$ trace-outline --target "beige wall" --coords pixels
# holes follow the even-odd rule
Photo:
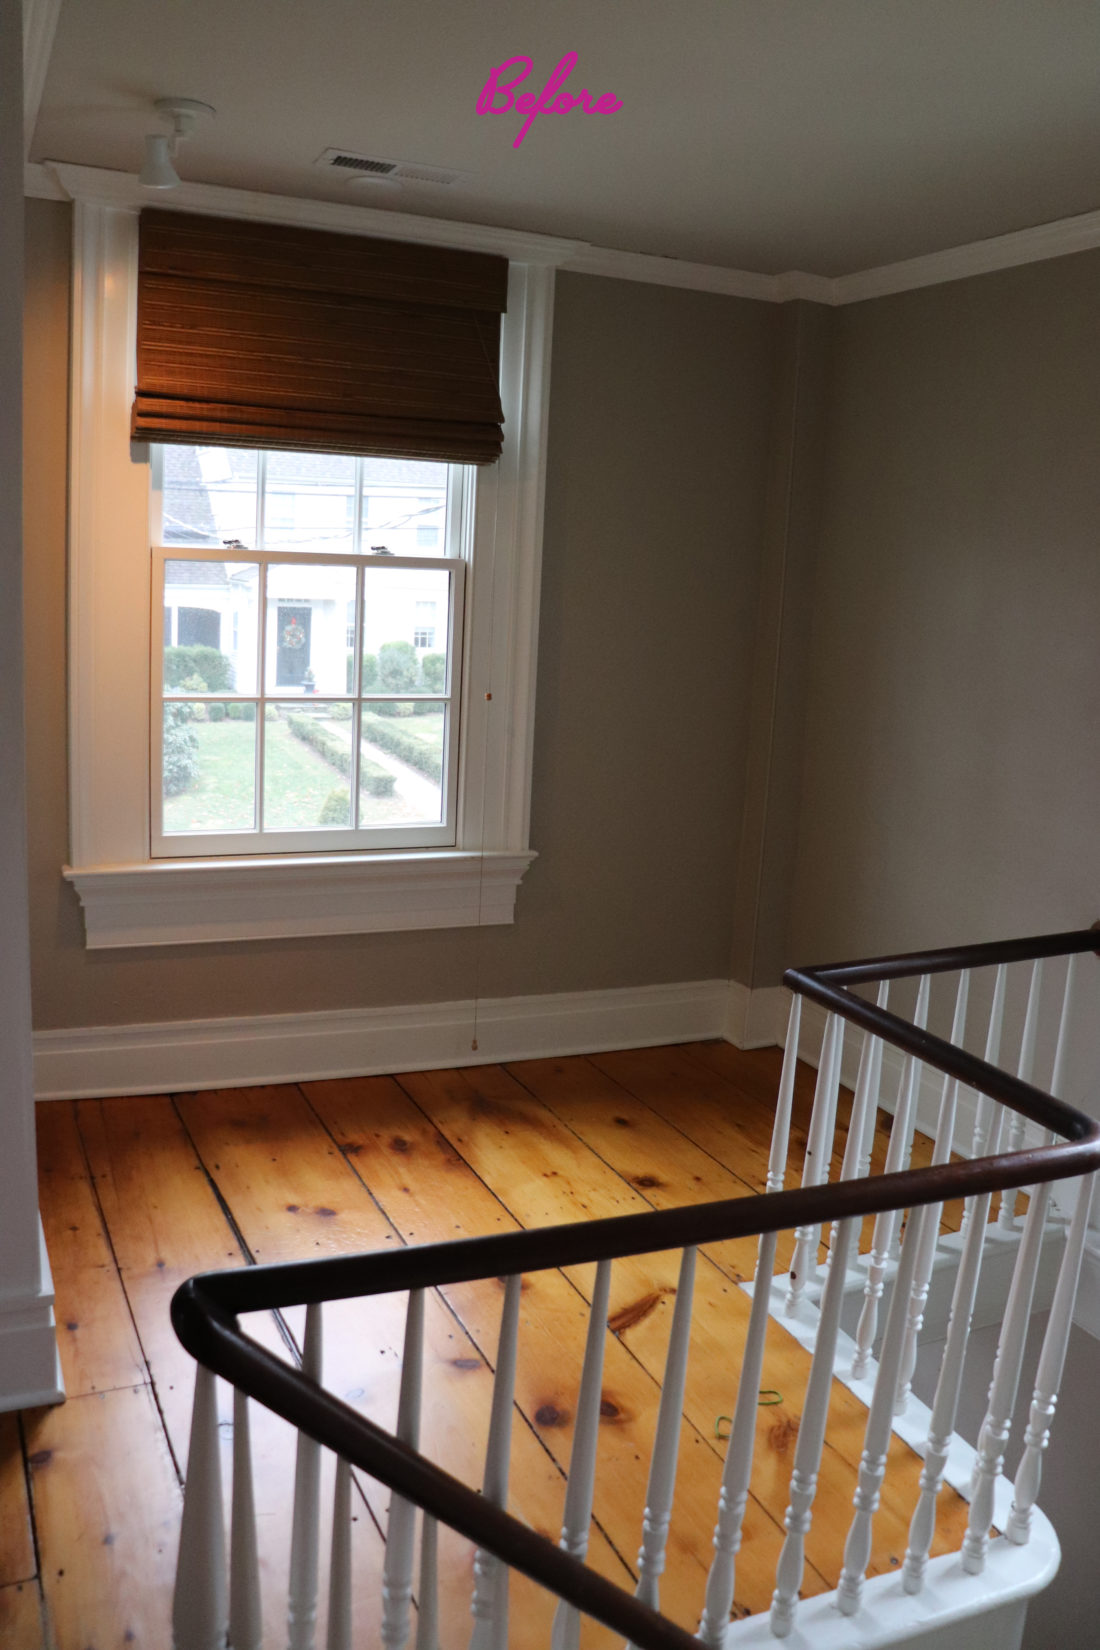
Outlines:
[[[727,975],[734,871],[743,798],[749,670],[766,470],[767,417],[776,312],[771,305],[574,275],[560,276],[556,308],[531,842],[540,854],[519,892],[515,927],[99,953],[84,950],[79,903],[59,874],[67,855],[64,656],[68,208],[54,203],[28,203],[27,433],[27,604],[35,1024],[44,1028],[277,1012],[463,998],[574,990]]]
[[[825,494],[816,585],[798,852],[787,960],[808,962],[1083,925],[1100,913],[1100,372],[1100,253],[1093,252],[844,308],[837,316]]]

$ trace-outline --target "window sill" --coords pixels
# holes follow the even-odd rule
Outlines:
[[[516,890],[535,853],[469,852],[452,849],[385,854],[263,859],[163,861],[113,866],[64,867],[64,878],[74,885],[84,910],[87,948],[92,949],[195,944],[240,940],[512,924]]]

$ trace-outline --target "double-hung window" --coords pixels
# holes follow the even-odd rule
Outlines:
[[[165,406],[135,350],[139,315],[139,220],[147,203],[137,183],[63,166],[56,175],[75,201],[70,518],[70,862],[64,873],[81,899],[89,948],[508,923],[529,861],[529,804],[553,263],[572,249],[500,231],[476,231],[481,248],[509,260],[498,351],[481,320],[447,308],[448,282],[462,300],[465,255],[382,240],[378,215],[296,202],[294,219],[320,231],[324,257],[301,255],[306,288],[319,270],[326,289],[315,306],[340,324],[283,350],[318,370],[280,417],[315,424],[268,441],[237,417],[232,376],[200,393],[186,381],[195,338],[187,293],[164,297],[161,340],[183,362],[182,429],[160,432]],[[253,388],[282,371],[263,339],[246,337],[258,305],[282,309],[282,294],[239,301],[233,279],[248,284],[282,234],[266,200],[213,190],[209,211],[234,212],[244,264],[212,262],[215,331],[235,326]],[[457,358],[489,362],[503,417],[503,447],[479,392],[457,411],[470,451],[432,451],[442,423],[419,386],[452,379]],[[351,312],[380,270],[397,283],[393,326],[382,325],[376,352]],[[416,304],[431,310],[432,358],[395,374],[392,353]],[[383,374],[360,400],[345,371],[354,356]],[[188,205],[200,213],[208,194],[194,185]],[[364,422],[349,436],[349,409]]]
[[[450,846],[456,843],[465,572],[470,547],[462,541],[473,468],[418,460],[177,445],[156,447],[153,456],[153,602],[164,618],[151,672],[153,755],[151,839],[153,857],[337,851]],[[419,521],[428,510],[436,520],[436,550],[418,547]]]

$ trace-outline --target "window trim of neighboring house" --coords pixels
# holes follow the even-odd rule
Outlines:
[[[508,311],[503,318],[501,383],[506,435],[501,461],[480,469],[474,507],[474,565],[468,585],[462,704],[462,774],[455,848],[153,861],[149,849],[149,663],[151,642],[148,467],[131,456],[128,427],[133,393],[138,211],[146,198],[133,177],[59,165],[55,174],[75,203],[70,438],[70,610],[69,614],[70,862],[63,871],[82,901],[89,949],[510,923],[519,882],[531,861],[529,811],[554,266],[570,255],[571,243],[485,230],[484,245],[510,256]],[[371,211],[190,184],[180,191],[179,207],[374,234],[444,242],[446,225]]]

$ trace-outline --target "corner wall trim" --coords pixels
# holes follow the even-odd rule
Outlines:
[[[483,1000],[477,1004],[477,1050],[470,1048],[475,1029],[473,1001],[464,1001],[265,1016],[39,1031],[35,1036],[35,1090],[38,1100],[141,1094],[432,1069],[723,1037],[726,1033],[729,984],[722,979],[661,985]]]

